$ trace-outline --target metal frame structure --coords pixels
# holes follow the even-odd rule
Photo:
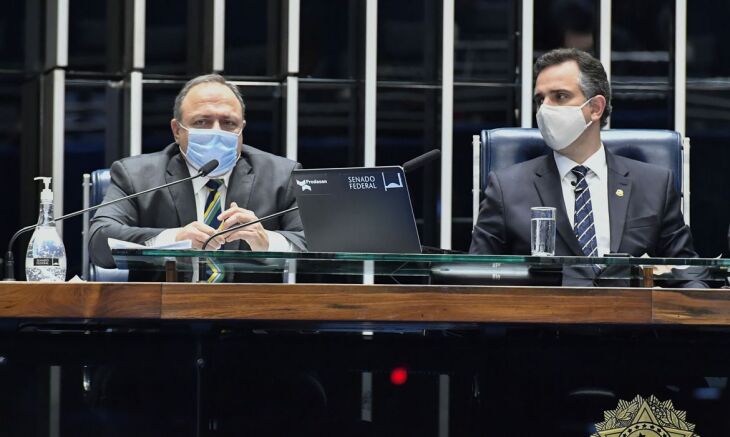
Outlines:
[[[50,1],[45,11],[46,27],[40,90],[41,108],[43,114],[38,152],[38,171],[51,173],[58,194],[55,200],[58,215],[64,211],[62,188],[64,184],[64,126],[66,74],[68,62],[69,0]],[[440,119],[441,126],[440,147],[442,154],[439,187],[439,211],[438,240],[442,248],[451,248],[453,223],[453,181],[455,169],[453,135],[454,90],[455,0],[442,0],[442,32],[440,69],[442,76],[439,83],[441,96]],[[120,82],[124,98],[123,113],[119,115],[124,146],[122,152],[131,155],[142,153],[142,114],[145,59],[145,30],[146,0],[126,0],[124,4],[124,53],[123,74]],[[283,76],[264,83],[268,85],[276,83],[286,90],[283,151],[291,160],[298,158],[300,39],[301,0],[280,0],[285,14],[281,25],[285,28]],[[358,137],[363,141],[358,151],[365,166],[377,165],[376,148],[377,99],[378,83],[378,0],[363,0],[364,13],[364,40],[362,86],[363,105],[357,121],[363,128]],[[201,46],[196,59],[190,60],[202,71],[225,71],[225,0],[213,0],[202,5],[187,5],[200,13],[204,20],[190,25],[190,30],[200,33]],[[535,0],[517,0],[521,13],[519,35],[520,53],[519,60],[520,88],[518,125],[532,128],[533,112],[532,94],[533,90],[532,68],[534,49]],[[686,68],[687,0],[675,0],[674,87],[674,129],[684,136],[686,113]],[[607,72],[611,74],[611,40],[612,0],[599,0],[599,54]],[[687,139],[685,149],[685,197],[683,201],[685,220],[689,223],[689,143]],[[237,84],[265,84],[252,81],[236,81]],[[479,191],[473,195],[476,215]]]
[[[441,188],[440,247],[446,249],[451,249],[452,243],[452,202],[453,180],[453,112],[454,90],[454,28],[455,22],[454,11],[455,7],[454,0],[443,0],[442,47],[442,97],[441,120]]]
[[[520,127],[532,128],[533,96],[532,69],[533,58],[534,20],[534,0],[522,0],[522,16],[520,32],[521,38],[521,56],[520,61],[521,89],[521,103],[519,108],[520,114]]]
[[[299,76],[300,21],[300,0],[288,0],[287,15],[287,45],[286,100],[286,157],[296,161],[298,156],[298,126]]]
[[[365,75],[364,80],[365,84],[364,137],[364,166],[376,166],[376,107],[377,101],[376,97],[377,87],[377,29],[378,23],[377,18],[378,0],[366,0],[365,48]]]

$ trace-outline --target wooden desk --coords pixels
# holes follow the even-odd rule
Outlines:
[[[129,319],[188,320],[342,321],[392,322],[511,323],[730,325],[730,290],[643,289],[510,287],[304,284],[196,284],[172,283],[48,283],[2,282],[0,286],[0,317],[12,318]]]
[[[525,421],[541,425],[541,435],[584,436],[586,427],[603,420],[603,410],[616,408],[618,400],[653,394],[687,412],[701,435],[729,435],[730,424],[724,421],[728,395],[723,392],[712,403],[693,396],[697,387],[705,389],[706,377],[730,377],[730,290],[702,290],[443,286],[344,285],[325,284],[33,283],[0,283],[0,387],[25,402],[5,402],[0,394],[0,423],[16,425],[22,435],[43,434],[44,425],[36,425],[35,416],[48,416],[54,403],[37,394],[60,387],[65,396],[53,416],[98,420],[111,430],[128,423],[125,435],[237,435],[244,433],[238,425],[235,406],[245,402],[240,393],[260,393],[249,384],[282,375],[316,375],[328,401],[329,435],[438,435],[446,416],[451,436],[492,435],[510,437],[534,435],[534,430],[516,430],[513,425]],[[388,375],[394,365],[405,365],[411,372],[411,381],[404,388],[391,388]],[[603,397],[574,397],[570,394],[586,387],[598,387]],[[81,435],[72,419],[58,422],[64,435]],[[75,398],[67,394],[82,391],[82,373],[89,376],[91,391]],[[360,404],[369,405],[371,420],[363,433]],[[158,387],[140,400],[126,393],[144,392],[148,386]],[[47,382],[50,366],[58,368],[59,378]],[[383,331],[366,339],[362,330]]]

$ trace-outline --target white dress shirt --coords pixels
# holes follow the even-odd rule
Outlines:
[[[204,210],[209,192],[209,190],[205,187],[210,178],[202,176],[191,181],[193,185],[193,189],[196,205],[197,216],[196,220],[200,222],[204,222]],[[268,251],[279,252],[292,252],[292,245],[282,234],[272,231],[266,230],[269,241]],[[151,239],[146,241],[145,245],[150,246],[174,243],[176,234],[183,228],[167,229]],[[223,183],[219,188],[222,210],[223,211],[227,208],[225,200],[231,172],[227,172],[224,176],[215,179],[222,179]],[[199,172],[186,163],[191,176]]]
[[[589,169],[586,178],[590,194],[593,213],[594,227],[596,234],[598,257],[610,252],[610,225],[608,201],[608,188],[606,154],[605,149],[602,144],[600,148],[582,164]],[[574,184],[578,179],[571,171],[575,166],[582,165],[557,152],[553,153],[560,177],[564,203],[571,227],[574,227],[575,197]]]

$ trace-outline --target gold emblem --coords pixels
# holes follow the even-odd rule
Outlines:
[[[652,394],[647,400],[638,395],[630,402],[620,400],[616,409],[604,412],[604,422],[596,424],[596,432],[590,437],[699,437],[694,431],[695,425],[686,421],[686,412],[674,409],[671,399],[661,402]]]
[[[624,191],[621,189],[617,189],[616,192],[615,192],[618,197],[623,197],[624,195]]]

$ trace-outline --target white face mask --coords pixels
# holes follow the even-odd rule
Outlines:
[[[580,106],[555,106],[542,104],[538,110],[536,116],[538,126],[544,140],[549,147],[556,151],[562,150],[570,145],[592,124],[592,120],[586,123],[582,112],[582,108],[591,101],[592,97]]]

